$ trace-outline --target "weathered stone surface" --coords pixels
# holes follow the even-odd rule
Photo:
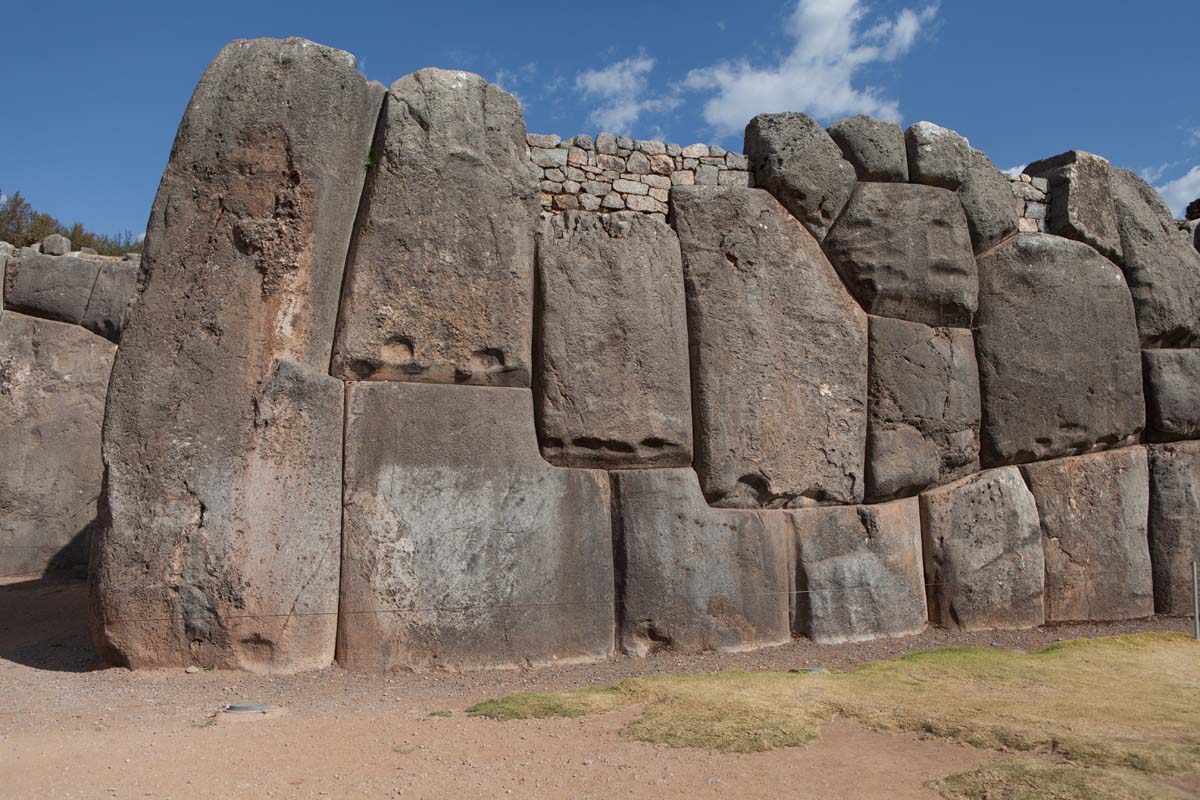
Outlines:
[[[990,248],[1018,230],[1018,215],[1014,205],[1011,182],[981,150],[971,149],[968,168],[957,194],[964,210],[974,250],[978,253]]]
[[[933,327],[873,315],[870,320],[866,497],[871,502],[914,493],[935,483],[944,483],[977,470],[980,415],[979,381],[971,330]]]
[[[60,234],[51,234],[42,240],[42,252],[51,256],[63,256],[68,254],[71,250],[71,243],[68,238]]]
[[[919,505],[916,497],[878,505],[814,509],[767,515],[773,524],[791,528],[796,548],[796,566],[794,624],[796,632],[822,644],[828,644],[916,634],[925,629],[927,615],[922,563]]]
[[[263,671],[290,671],[328,665],[333,657],[339,572],[342,384],[327,374],[344,263],[363,181],[363,165],[384,92],[357,73],[353,55],[299,39],[235,41],[223,49],[201,78],[181,125],[149,220],[144,257],[144,288],[126,325],[112,375],[103,430],[107,484],[92,553],[92,625],[98,648],[107,659],[134,667],[205,664]]]
[[[360,219],[348,267],[333,361],[333,375],[348,379],[375,379],[516,386],[530,386],[533,266],[538,200],[525,157],[525,126],[517,99],[477,75],[426,68],[393,83],[388,95],[383,120],[373,148],[375,162],[368,177]]]
[[[1004,467],[985,471],[949,485],[930,490],[920,496],[924,567],[930,618],[936,624],[970,630],[1027,628],[1041,625],[1044,620],[1045,566],[1041,530],[1035,501],[1016,467]]]
[[[671,192],[672,213],[681,244],[688,308],[696,450],[695,465],[706,499],[722,506],[795,506],[818,502],[854,503],[862,499],[865,428],[867,319],[845,289],[813,237],[768,193],[759,189],[679,186]]]
[[[895,181],[906,182],[909,178],[904,134],[896,123],[875,119],[862,114],[837,121],[829,127],[828,133],[841,150],[844,157],[854,167],[859,181]]]
[[[1145,416],[1138,345],[1132,303],[1120,270],[1088,245],[1045,234],[1020,234],[979,257],[980,303],[976,332],[982,400],[981,461],[986,466],[1010,464],[1084,452],[1131,440],[1143,429]]]
[[[908,184],[862,183],[855,190],[852,198],[824,242],[825,251],[856,298],[867,312],[938,326],[969,327],[977,306],[977,275],[967,223],[961,204],[952,192],[932,187]]]
[[[100,435],[106,392],[115,346],[75,326],[0,311],[0,470],[0,577],[39,572],[51,568],[85,563],[102,477]]]
[[[537,448],[530,389],[369,382],[349,384],[347,413],[343,568],[337,660],[348,669],[375,672],[436,668],[462,669],[508,667],[593,660],[610,656],[614,645],[613,559],[608,478],[605,472],[557,469],[543,462]]]
[[[557,466],[623,468],[646,466],[691,466],[692,436],[686,309],[678,238],[669,226],[641,214],[624,212],[617,214],[565,214],[544,222],[538,246],[538,275],[541,301],[539,371],[536,400],[542,455]]]
[[[1124,258],[1123,268],[1132,293],[1143,348],[1200,346],[1200,254],[1173,220],[1169,209],[1155,190],[1129,169],[1110,169],[1110,179]]]
[[[83,320],[99,268],[99,262],[72,256],[52,256],[35,253],[29,248],[23,248],[20,257],[9,261],[6,271],[5,307],[32,315],[60,321],[78,324]]]
[[[958,189],[966,178],[971,156],[969,142],[958,133],[926,121],[920,121],[909,127],[905,133],[909,175],[912,182],[954,190]]]
[[[1154,594],[1154,610],[1159,614],[1188,615],[1193,614],[1192,578],[1191,563],[1200,560],[1200,527],[1196,524],[1200,516],[1200,442],[1180,442],[1149,447],[1149,547],[1152,566]]]
[[[119,342],[126,318],[135,297],[140,262],[129,261],[115,262],[106,261],[101,264],[80,324],[89,330],[114,342]]]
[[[855,168],[844,159],[838,146],[814,119],[802,113],[787,112],[778,114],[761,114],[752,119],[745,131],[745,153],[751,163],[756,187],[768,190],[819,240],[823,239],[849,199],[856,183]]]
[[[1024,465],[1020,469],[1036,501],[1042,531],[1046,571],[1045,602],[1047,622],[1130,619],[1148,616],[1154,612],[1151,565],[1147,540],[1148,500],[1148,467],[1145,447],[1135,446],[1107,452]]]
[[[792,548],[783,527],[767,524],[768,515],[758,512],[718,510],[707,507],[692,469],[613,471],[614,508],[620,597],[619,634],[622,652],[641,656],[662,648],[687,652],[718,650],[735,651],[789,642],[789,556]]]
[[[1142,355],[1146,397],[1147,426],[1150,436],[1159,440],[1193,438],[1200,438],[1200,349],[1183,349],[1179,350],[1143,350]]]
[[[1028,165],[1023,172],[1048,180],[1050,204],[1047,220],[1047,228],[1050,233],[1083,242],[1095,248],[1104,256],[1117,263],[1122,261],[1121,239],[1110,184],[1109,161],[1085,151],[1072,150]]]

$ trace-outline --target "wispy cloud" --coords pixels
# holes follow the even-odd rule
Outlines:
[[[868,26],[868,7],[857,0],[799,0],[785,21],[785,31],[793,43],[790,51],[779,63],[756,67],[747,59],[728,61],[690,71],[685,81],[686,88],[714,94],[703,106],[703,118],[720,136],[737,132],[756,114],[792,110],[803,111],[823,119],[859,113],[898,121],[901,117],[898,100],[884,97],[880,88],[857,85],[860,71],[870,64],[894,61],[911,51],[921,33],[935,20],[938,9],[936,2],[919,9],[904,8],[894,18],[878,20]]]
[[[1172,162],[1165,162],[1156,166],[1142,167],[1138,172],[1141,177],[1149,183],[1154,184],[1158,182],[1164,174],[1183,163],[1182,161],[1176,161]]]
[[[529,108],[524,97],[526,87],[530,85],[537,77],[537,65],[531,62],[520,66],[512,68],[499,67],[495,70],[492,82],[517,98],[523,108]]]
[[[1184,175],[1155,187],[1162,196],[1176,217],[1182,217],[1186,207],[1191,201],[1200,197],[1200,165],[1195,165]]]
[[[1188,138],[1188,143],[1193,146],[1200,146],[1200,128],[1192,128],[1187,130]]]
[[[1024,163],[1002,170],[1003,174],[1004,174],[1011,178],[1018,178],[1024,171],[1028,164]]]
[[[631,132],[633,125],[643,113],[669,111],[677,107],[681,101],[675,93],[657,94],[650,89],[649,76],[655,65],[655,58],[641,55],[624,59],[602,68],[586,70],[576,76],[574,86],[586,99],[600,102],[589,112],[589,121],[605,130],[623,134]]]

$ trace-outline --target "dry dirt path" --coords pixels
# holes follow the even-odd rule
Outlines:
[[[909,639],[822,648],[803,642],[752,654],[614,660],[598,665],[529,671],[384,677],[353,675],[336,668],[294,676],[270,678],[237,673],[103,669],[92,657],[85,623],[86,589],[82,582],[26,581],[0,587],[0,798],[241,798],[246,797],[591,798],[934,798],[927,781],[991,761],[997,755],[948,743],[872,733],[840,720],[829,725],[815,746],[750,755],[720,755],[627,742],[617,734],[631,712],[575,720],[553,719],[502,723],[465,717],[464,709],[480,700],[514,691],[612,683],[632,675],[811,666],[844,667],[915,650],[965,644],[1036,648],[1063,638],[1149,630],[1186,630],[1191,621],[1157,619],[1119,625],[1066,626],[1025,632],[958,635],[936,630]],[[215,713],[227,703],[266,703],[278,710],[264,717],[237,719]]]

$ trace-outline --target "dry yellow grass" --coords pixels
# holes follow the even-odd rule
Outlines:
[[[709,675],[629,679],[614,687],[513,695],[474,706],[469,713],[500,719],[594,714],[638,706],[641,713],[622,733],[639,741],[728,752],[750,752],[802,745],[816,738],[823,724],[840,714],[875,730],[911,732],[959,741],[978,747],[1050,754],[1079,766],[1135,771],[1108,773],[1097,770],[1076,777],[1081,781],[1123,787],[1120,794],[1084,792],[1093,798],[1168,797],[1172,794],[1138,794],[1142,774],[1165,774],[1200,769],[1200,643],[1177,634],[1144,634],[1068,642],[1029,654],[974,648],[933,651],[874,663],[855,670],[810,674],[724,672]],[[966,794],[961,786],[954,797],[1028,797],[1056,795]],[[1033,778],[1062,777],[1059,773],[1017,766]]]

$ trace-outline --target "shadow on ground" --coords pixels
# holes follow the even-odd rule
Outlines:
[[[65,672],[85,672],[104,667],[92,648],[87,617],[88,595],[87,582],[69,573],[51,573],[42,577],[0,585],[0,661],[9,661],[37,669]]]

